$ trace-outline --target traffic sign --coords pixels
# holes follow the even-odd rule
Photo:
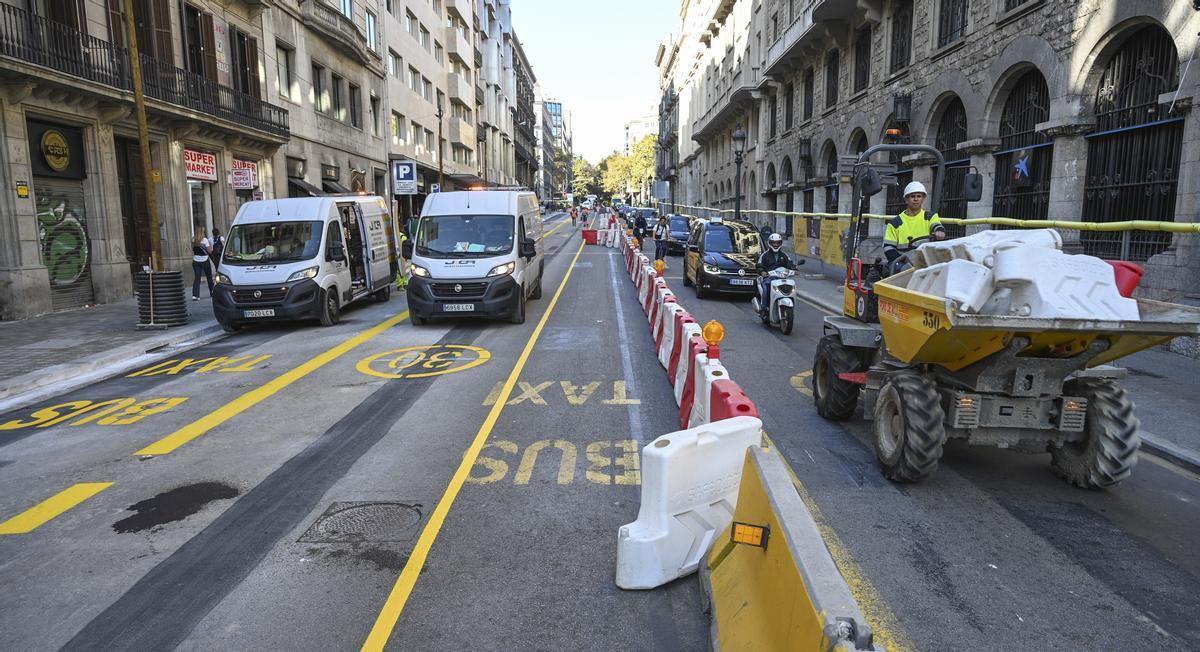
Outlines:
[[[431,184],[431,191],[432,193],[436,193],[440,192],[440,184]]]
[[[394,194],[399,195],[411,195],[417,193],[416,163],[411,160],[396,160],[392,162],[393,170]]]

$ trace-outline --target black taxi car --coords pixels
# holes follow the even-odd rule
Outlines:
[[[757,261],[761,251],[760,235],[753,225],[746,221],[724,220],[704,220],[696,219],[692,225],[690,237],[687,244],[683,280],[684,286],[694,286],[697,296],[704,297],[710,292],[753,295],[758,277]]]

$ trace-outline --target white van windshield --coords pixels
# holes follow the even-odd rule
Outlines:
[[[464,255],[484,257],[506,254],[512,251],[514,240],[514,217],[510,215],[439,215],[422,217],[417,228],[415,247],[417,255],[432,257],[460,257]]]
[[[253,265],[299,261],[313,258],[318,254],[322,233],[322,222],[316,221],[240,224],[233,226],[228,237],[222,260],[222,264],[243,265]]]

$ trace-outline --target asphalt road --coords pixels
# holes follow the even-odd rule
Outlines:
[[[525,325],[458,320],[414,327],[406,321],[403,297],[349,308],[336,328],[305,324],[252,329],[195,350],[172,353],[162,362],[0,417],[0,531],[0,649],[12,650],[288,649],[307,650],[357,649],[367,643],[398,649],[697,649],[708,639],[696,583],[685,580],[655,592],[622,592],[613,585],[617,528],[637,517],[639,482],[638,445],[674,427],[669,388],[653,370],[630,363],[652,344],[625,286],[612,283],[610,250],[581,249],[579,234],[561,215],[550,216],[544,296],[530,304]]]
[[[828,530],[826,540],[876,632],[893,649],[992,649],[1200,650],[1200,502],[1200,477],[1143,454],[1130,480],[1106,491],[1083,491],[1061,482],[1050,471],[1048,454],[1029,455],[995,449],[949,444],[935,475],[920,484],[896,485],[883,478],[875,463],[868,424],[859,414],[850,422],[834,423],[819,418],[812,403],[809,372],[825,313],[804,303],[797,306],[795,331],[789,336],[763,326],[746,300],[730,298],[700,300],[681,284],[682,258],[672,256],[665,276],[682,303],[701,322],[717,318],[727,330],[720,354],[731,375],[758,405],[768,434],[789,461]],[[1183,389],[1177,388],[1160,396],[1147,396],[1147,420],[1157,428],[1194,427],[1200,415],[1194,403],[1177,399]]]

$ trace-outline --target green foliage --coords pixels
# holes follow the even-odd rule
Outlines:
[[[577,198],[588,194],[598,194],[599,190],[599,172],[596,166],[589,163],[582,157],[576,157],[573,166],[573,184],[572,191]]]

